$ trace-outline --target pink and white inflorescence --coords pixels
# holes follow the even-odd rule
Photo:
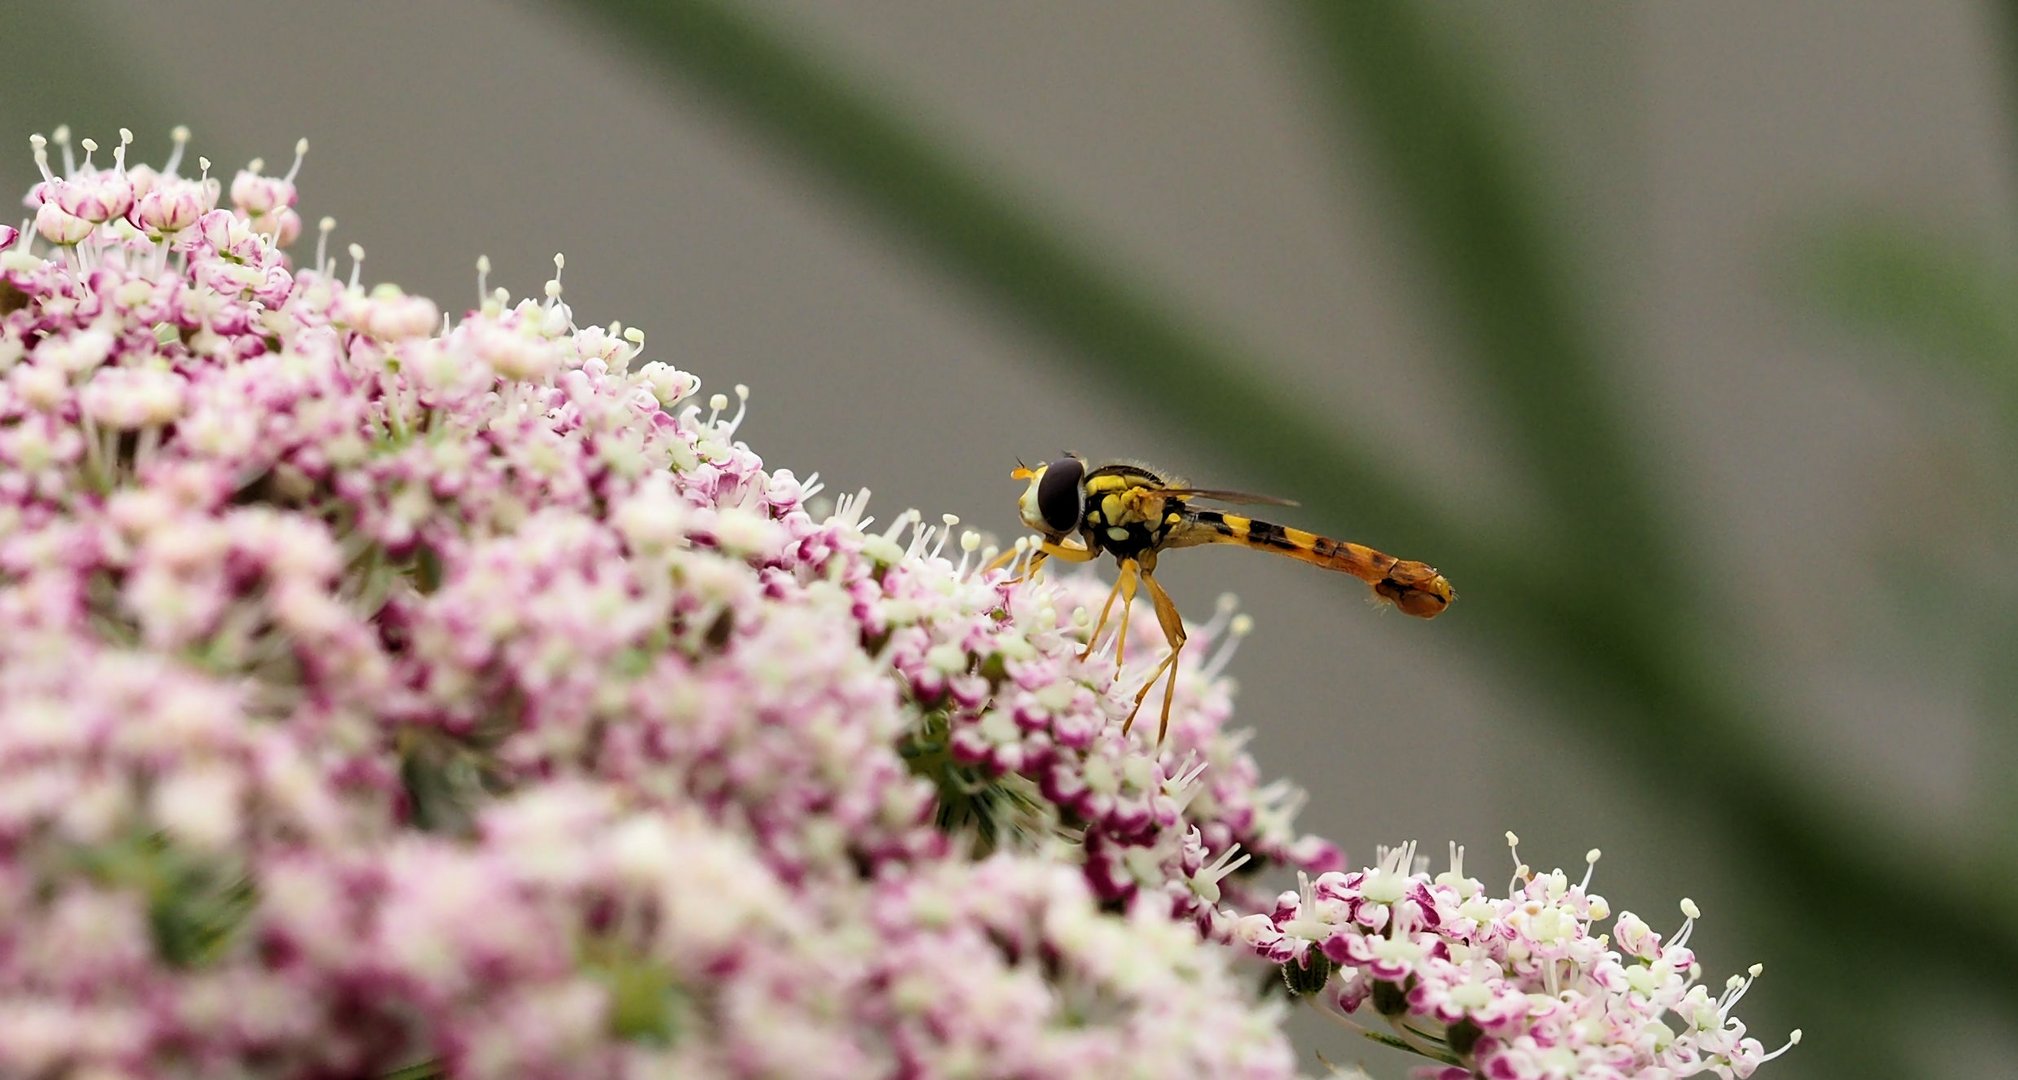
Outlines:
[[[1079,659],[1098,586],[1084,579],[1010,581],[972,533],[907,512],[878,529],[858,494],[816,513],[817,478],[768,469],[736,436],[748,394],[697,401],[697,378],[647,354],[635,329],[577,326],[556,276],[534,300],[489,291],[457,318],[422,299],[338,271],[326,218],[310,264],[283,253],[302,230],[294,179],[251,166],[230,182],[180,174],[184,132],[164,168],[128,164],[126,132],[105,166],[38,137],[31,220],[0,232],[0,1076],[375,1075],[536,1076],[1286,1076],[1296,1070],[1280,1024],[1291,995],[1256,990],[1263,963],[1282,965],[1289,988],[1346,1014],[1376,1013],[1400,1041],[1468,1076],[1747,1074],[1765,1055],[1695,979],[1688,951],[1622,914],[1614,943],[1591,934],[1603,902],[1544,874],[1491,901],[1472,883],[1385,866],[1348,875],[1337,848],[1295,830],[1296,790],[1264,782],[1235,729],[1224,667],[1243,626],[1227,607],[1196,631],[1164,746],[1118,732],[1133,689],[1103,653]],[[1308,885],[1273,902],[1260,884],[1269,867],[1300,873]]]
[[[1607,902],[1588,890],[1598,851],[1590,851],[1583,880],[1573,882],[1561,869],[1539,875],[1520,863],[1502,899],[1463,873],[1463,850],[1452,846],[1449,870],[1431,877],[1410,844],[1383,851],[1376,867],[1350,873],[1328,872],[1279,897],[1272,911],[1240,917],[1235,936],[1247,947],[1281,966],[1291,988],[1354,1028],[1451,1065],[1421,1073],[1436,1080],[1543,1078],[1617,1080],[1705,1075],[1745,1077],[1799,1041],[1798,1030],[1783,1048],[1769,1053],[1731,1013],[1762,968],[1731,979],[1718,997],[1696,982],[1699,967],[1686,943],[1698,911],[1684,899],[1684,927],[1667,941],[1635,915],[1622,912],[1614,922],[1615,940],[1593,929],[1610,915]]]

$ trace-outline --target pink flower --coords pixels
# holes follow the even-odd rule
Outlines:
[[[139,196],[130,215],[133,224],[155,237],[166,238],[193,226],[216,206],[217,192],[214,182],[166,178],[157,182],[149,191]]]

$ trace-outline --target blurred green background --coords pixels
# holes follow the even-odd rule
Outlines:
[[[875,490],[879,517],[913,506],[1013,536],[1011,464],[1060,451],[1147,458],[1203,482],[1299,498],[1292,522],[1440,565],[1463,600],[1434,624],[1371,611],[1358,584],[1230,550],[1172,557],[1158,576],[1196,618],[1233,589],[1259,624],[1232,668],[1263,765],[1312,790],[1304,822],[1367,860],[1379,841],[1464,842],[1474,875],[1499,880],[1508,828],[1535,865],[1575,867],[1599,846],[1598,891],[1668,929],[1685,894],[1707,912],[1694,940],[1712,984],[1758,960],[1769,970],[1739,1012],[1770,1047],[1800,1025],[1808,1040],[1767,1075],[1789,1077],[2001,1075],[2018,1056],[2018,677],[2013,465],[2018,462],[2018,218],[2018,18],[1983,3],[1389,4],[1164,2],[945,4],[927,0],[346,4],[84,1],[0,8],[0,178],[23,191],[34,178],[26,137],[64,122],[108,145],[131,126],[139,159],[159,162],[179,121],[226,178],[252,155],[284,168],[297,136],[311,139],[301,211],[368,249],[365,277],[472,304],[478,253],[515,294],[535,293],[558,249],[579,319],[642,325],[652,354],[754,397],[744,434],[771,465]],[[1399,1077],[1410,1062],[1307,1018],[1296,1029],[1305,1051]]]

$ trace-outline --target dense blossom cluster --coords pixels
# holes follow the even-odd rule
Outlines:
[[[1384,851],[1377,867],[1351,873],[1326,873],[1279,897],[1272,911],[1241,917],[1235,934],[1244,945],[1283,967],[1291,989],[1314,997],[1349,1023],[1375,1024],[1399,1045],[1452,1064],[1427,1073],[1437,1079],[1567,1077],[1619,1080],[1636,1077],[1745,1076],[1786,1049],[1769,1053],[1731,1013],[1761,969],[1732,979],[1718,998],[1697,982],[1697,963],[1686,943],[1697,913],[1691,901],[1682,903],[1689,922],[1669,941],[1628,911],[1614,921],[1615,940],[1592,929],[1610,915],[1606,901],[1588,890],[1590,874],[1573,883],[1561,869],[1538,875],[1522,863],[1502,899],[1463,874],[1462,849],[1452,848],[1450,869],[1433,877],[1419,864],[1412,844]]]
[[[1266,960],[1348,1011],[1401,994],[1414,1032],[1447,1032],[1435,1055],[1491,1076],[1554,1076],[1560,1049],[1608,1062],[1744,1076],[1760,1056],[1719,1002],[1703,998],[1685,950],[1620,917],[1622,960],[1587,933],[1600,901],[1529,882],[1504,902],[1440,878],[1387,898],[1394,868],[1348,874],[1336,848],[1295,831],[1296,791],[1263,782],[1231,719],[1225,664],[1243,627],[1228,606],[1195,633],[1163,746],[1118,731],[1132,689],[1103,650],[1081,657],[1095,585],[985,570],[980,538],[907,512],[879,530],[858,494],[816,513],[817,480],[769,469],[735,436],[747,402],[697,401],[698,379],[646,354],[637,331],[576,325],[556,276],[537,300],[490,292],[458,319],[417,297],[338,273],[325,219],[312,264],[282,253],[301,231],[293,175],[181,176],[182,134],[166,167],[128,166],[125,133],[107,168],[34,144],[43,172],[25,231],[0,226],[0,1075],[367,1075],[420,1066],[453,1076],[1290,1075],[1280,996],[1255,992]],[[1636,994],[1692,1024],[1678,1036],[1618,1027]],[[1272,866],[1311,882],[1270,907],[1259,881]],[[1536,945],[1576,918],[1573,950]]]

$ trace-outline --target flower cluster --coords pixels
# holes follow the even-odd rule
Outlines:
[[[1592,930],[1610,915],[1605,899],[1587,890],[1598,852],[1590,851],[1583,880],[1572,882],[1561,869],[1538,875],[1521,863],[1503,899],[1489,896],[1480,882],[1463,875],[1462,849],[1452,846],[1450,870],[1431,877],[1417,861],[1413,844],[1383,851],[1379,865],[1361,872],[1324,874],[1279,897],[1273,911],[1240,918],[1236,934],[1247,947],[1283,967],[1291,991],[1313,997],[1352,1027],[1373,1013],[1395,1044],[1451,1064],[1427,1074],[1438,1079],[1560,1077],[1596,1078],[1746,1076],[1799,1041],[1797,1030],[1787,1046],[1769,1054],[1731,1013],[1762,969],[1757,965],[1714,998],[1697,981],[1700,970],[1686,943],[1697,913],[1692,902],[1682,902],[1688,922],[1667,942],[1630,911],[1616,917],[1613,940]]]
[[[1281,1001],[1255,991],[1263,960],[1323,984],[1349,1009],[1393,987],[1472,1041],[1443,1055],[1509,1076],[1552,1075],[1520,1064],[1587,1036],[1581,1006],[1476,996],[1443,966],[1505,960],[1504,991],[1542,968],[1508,943],[1492,952],[1460,899],[1380,900],[1331,845],[1296,831],[1297,791],[1263,781],[1232,718],[1227,663],[1246,623],[1227,605],[1192,633],[1164,744],[1120,730],[1144,671],[1085,641],[1103,594],[1089,579],[1019,580],[974,533],[907,512],[878,529],[860,492],[820,507],[818,478],[769,468],[737,438],[748,392],[700,398],[696,377],[648,355],[636,329],[576,325],[556,274],[536,299],[487,288],[460,318],[389,286],[364,287],[359,247],[341,274],[323,219],[312,263],[291,260],[302,144],[286,175],[181,176],[183,132],[162,169],[128,164],[126,132],[104,168],[58,133],[59,169],[39,136],[27,228],[0,227],[0,868],[0,1075],[368,1075],[412,1069],[452,1076],[1289,1075]],[[1659,980],[1661,1008],[1716,1024],[1665,1042],[1740,1072],[1758,1057],[1713,1007]],[[1615,1017],[1639,983],[1578,954],[1560,972]],[[1265,915],[1271,866],[1315,881]]]

